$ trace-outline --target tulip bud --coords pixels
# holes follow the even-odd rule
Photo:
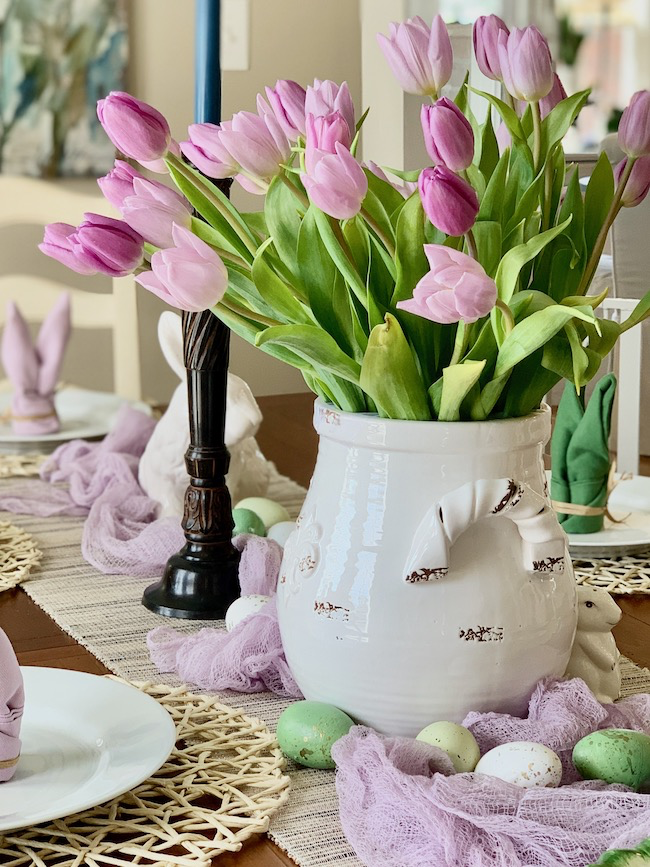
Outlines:
[[[539,101],[539,107],[542,120],[562,101],[567,98],[567,94],[563,85],[558,75],[554,73],[554,82],[551,91]]]
[[[283,131],[289,140],[295,142],[299,136],[305,134],[305,104],[306,92],[304,88],[295,81],[287,80],[278,80],[274,89],[267,87],[265,89],[269,103]]]
[[[160,183],[142,178],[136,178],[133,183],[133,195],[125,197],[121,210],[124,220],[147,241],[159,247],[173,246],[172,227],[175,223],[190,229],[192,209],[188,201],[176,191]]]
[[[73,252],[71,238],[76,231],[76,227],[65,223],[52,223],[45,226],[43,242],[37,246],[44,254],[58,261],[75,272],[86,275],[97,274],[97,269],[79,261]]]
[[[289,160],[291,153],[291,147],[288,140],[276,118],[270,111],[264,113],[263,117],[246,111],[242,111],[234,115],[228,127],[221,125],[220,141],[232,158],[246,174],[253,176],[253,186],[250,190],[261,194],[265,193],[265,187],[275,175],[279,173],[281,165]],[[255,190],[255,182],[258,178],[260,182]]]
[[[197,312],[211,308],[221,301],[227,289],[228,283],[228,273],[224,264],[215,251],[186,228],[175,225],[172,229],[174,247],[158,251],[152,257],[151,264],[152,270],[142,273],[135,278],[137,282],[172,306],[186,311]]]
[[[472,323],[489,314],[497,301],[497,288],[495,283],[486,273],[480,264],[465,253],[440,245],[424,245],[424,251],[430,265],[430,270],[417,284],[413,293],[413,298],[397,303],[397,307],[435,322],[446,324],[451,324],[462,320],[467,323]]]
[[[457,105],[444,96],[433,105],[423,105],[421,111],[421,120],[426,150],[435,165],[445,165],[454,172],[464,171],[472,162],[474,154],[474,137],[471,125]]]
[[[625,207],[634,207],[640,204],[646,197],[650,189],[650,155],[637,158],[633,165],[621,198],[621,204]],[[617,166],[615,170],[615,179],[617,186],[620,182],[624,171],[628,162],[628,158],[624,158]]]
[[[85,213],[83,221],[70,238],[73,253],[77,260],[98,272],[111,276],[124,276],[134,271],[144,260],[143,238],[124,221],[91,213]]]
[[[433,225],[450,236],[459,236],[465,234],[473,226],[479,211],[478,197],[474,189],[464,180],[444,166],[437,166],[422,171],[419,177],[418,186],[425,213]]]
[[[478,66],[482,73],[490,79],[501,81],[503,77],[499,58],[498,47],[499,32],[503,32],[508,36],[510,31],[507,26],[498,15],[489,15],[481,16],[475,21],[473,29],[473,45]]]
[[[510,94],[516,99],[528,102],[536,102],[548,95],[554,85],[554,75],[551,55],[547,41],[536,27],[530,26],[523,29],[514,28],[508,36],[501,30],[498,35],[498,51],[504,85]]]
[[[114,167],[107,175],[98,179],[97,182],[104,196],[116,209],[121,210],[123,200],[128,196],[133,195],[133,183],[136,178],[144,178],[141,174],[124,161],[116,159]]]
[[[188,129],[190,140],[181,142],[181,151],[196,168],[208,177],[220,179],[232,177],[238,172],[240,167],[224,145],[221,137],[223,131],[230,130],[232,125],[230,121],[224,121],[219,126],[211,123],[191,124]]]
[[[311,201],[324,212],[336,219],[350,219],[358,213],[368,188],[368,182],[364,171],[347,148],[337,141],[334,154],[326,154],[317,161],[312,174],[302,174],[301,179]]]
[[[340,86],[334,82],[329,80],[322,81],[315,78],[314,85],[307,88],[305,100],[305,116],[311,114],[315,117],[329,115],[335,112],[339,112],[346,122],[352,135],[355,129],[355,113],[353,101],[347,83],[343,82]]]
[[[352,139],[351,133],[347,123],[340,112],[334,112],[328,115],[315,117],[311,114],[307,115],[306,126],[305,161],[307,173],[312,174],[317,161],[327,153],[332,154],[336,152],[335,146],[337,142],[342,144],[345,148],[349,149]]]
[[[378,33],[378,41],[392,71],[404,91],[414,94],[427,95],[436,98],[441,90],[451,77],[453,64],[453,53],[449,34],[441,16],[437,14],[430,29],[421,17],[417,16],[399,24],[391,23],[389,37]]]
[[[620,119],[618,134],[618,141],[621,148],[627,155],[633,158],[650,155],[650,90],[644,90],[635,93]]]
[[[124,92],[113,91],[104,99],[98,101],[97,108],[98,118],[109,138],[118,150],[128,157],[141,161],[152,161],[162,159],[169,148],[171,137],[169,126],[164,116],[151,106]]]

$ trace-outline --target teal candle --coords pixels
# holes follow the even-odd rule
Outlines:
[[[220,0],[196,0],[195,15],[195,122],[200,123],[206,122],[218,124],[221,119],[221,79],[220,56]]]

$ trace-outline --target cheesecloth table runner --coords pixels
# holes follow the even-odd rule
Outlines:
[[[115,674],[130,680],[154,680],[174,685],[180,683],[174,675],[161,675],[151,663],[145,641],[146,633],[157,625],[169,625],[170,621],[146,610],[140,603],[142,592],[150,579],[100,574],[83,560],[80,547],[83,519],[68,517],[43,518],[12,514],[11,521],[33,535],[44,556],[40,566],[23,588],[34,601],[53,618],[58,625],[84,646]],[[333,772],[292,767],[292,792],[288,804],[272,821],[269,836],[302,867],[362,867],[344,837],[340,824]],[[266,721],[273,729],[280,713],[290,702],[270,693],[243,694],[229,692],[222,695],[224,701]],[[303,488],[283,477],[275,476],[269,493],[270,497],[285,504],[294,517],[298,512],[304,495]],[[650,673],[625,661],[623,668],[623,695],[650,690]],[[219,625],[212,622],[177,620],[171,624],[180,631],[189,634],[204,626]],[[13,482],[2,481],[3,488]]]

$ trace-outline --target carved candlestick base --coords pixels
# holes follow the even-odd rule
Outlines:
[[[231,537],[233,526],[230,495],[225,480],[229,462],[229,454],[224,443],[229,345],[229,329],[209,311],[183,314],[184,357],[187,371],[190,421],[190,445],[184,458],[191,483],[185,494],[185,507],[182,525],[187,542],[181,551],[169,559],[162,579],[145,590],[142,603],[151,610],[165,616],[192,619],[222,619],[228,607],[240,594],[238,576],[239,554],[232,545]]]

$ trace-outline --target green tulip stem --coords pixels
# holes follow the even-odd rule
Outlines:
[[[585,294],[595,273],[601,255],[604,248],[609,230],[622,206],[621,201],[636,159],[628,156],[627,162],[614,196],[607,216],[599,232],[584,273],[576,294],[581,295]]]
[[[496,306],[502,315],[503,324],[506,335],[512,331],[515,325],[514,317],[510,308],[503,300],[497,298]]]
[[[506,91],[504,87],[505,98],[505,102],[513,111],[517,111],[516,110],[514,99],[511,94],[507,91]]]
[[[301,190],[290,180],[286,174],[281,172],[279,176],[282,181],[291,191],[305,209],[306,211],[309,207],[310,203],[306,194]]]
[[[358,273],[358,268],[350,247],[345,237],[340,224],[338,220],[330,217],[329,219],[332,230],[345,256],[353,269]],[[350,284],[356,296],[366,310],[368,302],[367,297],[363,296],[357,289],[353,283]]]
[[[479,261],[478,251],[476,242],[475,237],[471,228],[470,228],[465,235],[465,238],[469,252],[470,256],[477,261]]]
[[[391,257],[394,258],[396,251],[395,245],[392,239],[388,236],[370,213],[362,206],[360,213],[363,218],[373,230],[383,243]]]
[[[541,227],[543,232],[551,227],[551,212],[550,214],[552,196],[554,169],[553,161],[550,153],[545,166],[544,179],[544,189],[542,205],[542,222]]]
[[[540,166],[542,139],[541,118],[541,114],[538,101],[530,102],[533,122],[533,154],[535,175],[538,173]]]
[[[240,317],[268,326],[275,326],[283,324],[276,320],[264,316],[256,312],[244,307],[229,299],[227,301],[224,297],[219,303],[230,312]]]
[[[469,335],[469,329],[464,320],[459,320],[456,332],[453,353],[448,366],[451,366],[459,363],[465,353],[467,346]]]

